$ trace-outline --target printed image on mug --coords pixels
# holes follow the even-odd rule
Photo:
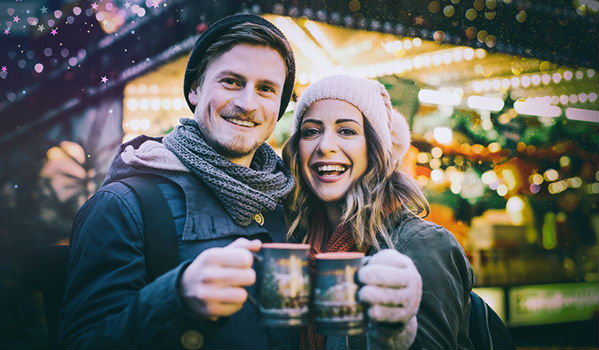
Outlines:
[[[259,309],[262,322],[268,326],[300,326],[307,324],[309,297],[311,288],[309,275],[308,258],[309,245],[305,244],[281,243],[263,243],[259,253],[260,271],[258,275],[259,285]]]
[[[316,272],[314,296],[314,309],[317,333],[325,335],[355,335],[363,332],[364,318],[364,307],[356,299],[358,286],[355,282],[355,276],[362,263],[363,253],[353,252],[340,252],[338,253],[324,253],[316,255]]]

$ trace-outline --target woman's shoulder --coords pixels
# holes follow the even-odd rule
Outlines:
[[[392,226],[391,235],[397,249],[401,248],[414,240],[418,240],[419,244],[424,244],[428,241],[434,242],[434,246],[445,245],[452,246],[456,245],[459,246],[459,244],[452,233],[444,227],[411,213],[407,212],[404,212],[396,216],[396,219]]]

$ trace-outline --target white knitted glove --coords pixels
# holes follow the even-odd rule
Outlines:
[[[414,341],[417,333],[417,327],[418,325],[416,316],[413,316],[400,332],[397,328],[392,328],[371,323],[369,323],[367,335],[367,350],[373,350],[384,349],[403,350],[408,349]]]
[[[364,284],[358,292],[359,300],[369,305],[368,314],[370,321],[374,323],[369,326],[369,335],[379,338],[368,340],[372,344],[384,344],[388,347],[395,348],[407,348],[413,341],[416,335],[417,323],[416,317],[422,293],[422,280],[417,268],[409,257],[400,253],[394,249],[385,249],[370,257],[368,263],[360,268],[358,275],[360,282]],[[404,329],[387,330],[377,329],[376,323],[390,324],[399,323],[404,324]],[[379,348],[380,346],[368,347],[370,348]]]

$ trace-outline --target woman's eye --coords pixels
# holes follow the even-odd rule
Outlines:
[[[357,133],[356,131],[350,128],[343,128],[339,130],[339,132],[341,135],[348,136],[356,135]]]
[[[301,131],[301,135],[303,138],[307,138],[312,137],[318,134],[318,129],[312,128],[308,128],[310,129],[304,129]]]

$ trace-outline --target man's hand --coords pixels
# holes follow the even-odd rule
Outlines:
[[[400,322],[407,325],[418,310],[422,292],[422,281],[419,273],[411,259],[394,249],[385,249],[370,257],[368,264],[360,268],[358,275],[360,282],[365,284],[358,292],[360,300],[370,305],[368,309],[368,315],[371,320],[377,322],[393,323]]]
[[[261,243],[258,239],[250,241],[244,238],[240,238],[225,247],[205,249],[186,269],[180,281],[179,290],[184,302],[199,316],[214,320],[224,316],[230,316],[241,309],[248,296],[245,286],[253,285],[256,279],[256,272],[252,269],[253,259],[252,252],[260,251]]]

